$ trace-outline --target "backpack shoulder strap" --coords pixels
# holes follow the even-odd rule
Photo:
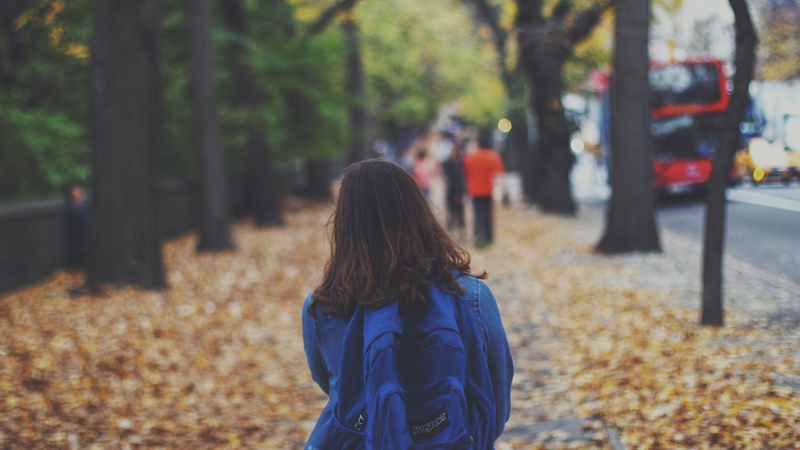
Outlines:
[[[355,429],[358,418],[363,412],[364,406],[364,376],[360,369],[364,366],[363,362],[364,332],[364,308],[359,306],[348,324],[343,341],[339,371],[339,382],[338,397],[334,413],[335,418],[344,426]]]

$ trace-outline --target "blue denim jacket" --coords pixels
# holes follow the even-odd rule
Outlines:
[[[339,367],[343,340],[349,320],[345,318],[335,318],[323,315],[318,310],[313,317],[307,311],[312,298],[313,292],[304,301],[302,317],[304,344],[306,355],[313,379],[329,397],[329,402],[323,410],[306,444],[305,450],[337,450],[328,448],[327,439],[333,420],[333,409],[338,397]],[[510,392],[513,373],[513,364],[507,339],[495,298],[488,286],[480,280],[471,276],[462,276],[457,279],[465,289],[464,300],[474,314],[478,327],[482,332],[480,336],[489,367],[496,404],[495,430],[498,438],[503,431],[510,414]]]

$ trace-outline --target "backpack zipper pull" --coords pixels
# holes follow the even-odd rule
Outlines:
[[[364,419],[363,415],[359,414],[357,421],[354,426],[355,431],[361,431],[363,428],[365,421],[365,417]]]

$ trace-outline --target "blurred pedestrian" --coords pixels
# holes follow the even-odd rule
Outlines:
[[[74,183],[69,183],[65,185],[63,193],[66,206],[66,254],[65,263],[66,267],[74,269],[84,269],[88,258],[90,219],[85,206],[85,197],[84,192],[78,184]]]
[[[487,274],[472,275],[469,254],[455,243],[439,223],[411,174],[396,164],[381,160],[369,160],[349,166],[344,173],[336,206],[330,221],[331,251],[320,285],[304,300],[302,314],[304,346],[312,378],[330,398],[307,441],[306,450],[337,450],[343,448],[363,448],[378,436],[386,423],[405,440],[393,442],[390,434],[388,443],[410,448],[408,440],[415,439],[426,448],[445,448],[442,441],[458,440],[462,445],[445,445],[449,448],[466,448],[468,435],[471,447],[488,449],[502,432],[510,413],[510,392],[513,369],[510,351],[497,303],[490,289],[481,281]],[[384,403],[364,392],[392,373],[395,384],[383,384],[379,387],[395,386],[408,394],[399,400],[395,394]],[[387,357],[365,365],[366,348],[389,339],[403,351],[395,353],[387,346]],[[423,337],[422,329],[437,337],[443,325],[459,332],[461,344]],[[421,382],[450,372],[461,373],[455,378],[444,378],[462,394],[453,396],[438,383],[430,385]],[[410,424],[416,421],[427,426],[410,436]],[[453,319],[430,321],[432,316],[441,311]],[[420,349],[433,349],[423,362],[417,359]],[[459,414],[465,406],[469,410],[470,424]],[[450,363],[453,350],[460,351],[460,361]],[[383,405],[390,413],[371,414]],[[451,399],[436,403],[444,395],[450,395]],[[446,418],[434,423],[429,416]],[[464,384],[459,377],[468,377],[470,381]],[[469,378],[478,371],[484,376]],[[375,365],[386,370],[374,372]],[[393,365],[393,357],[401,359]]]
[[[430,190],[431,182],[434,176],[435,166],[432,158],[430,157],[425,149],[420,149],[417,154],[414,162],[412,168],[414,179],[422,190],[426,198],[430,200]]]
[[[464,175],[463,154],[463,149],[456,145],[452,148],[450,156],[442,165],[443,171],[446,178],[446,193],[447,223],[448,229],[458,229],[459,239],[463,240],[466,238],[465,233],[465,226],[464,203],[466,192],[466,183]]]
[[[475,245],[480,248],[493,243],[494,238],[493,227],[493,194],[495,179],[504,172],[504,166],[501,158],[498,153],[491,149],[491,139],[489,133],[479,133],[478,149],[465,157],[463,161],[468,193],[471,197],[473,205]]]

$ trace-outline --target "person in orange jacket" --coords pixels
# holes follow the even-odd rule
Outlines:
[[[478,141],[478,149],[466,156],[463,163],[468,193],[472,199],[473,207],[475,245],[481,247],[491,244],[494,238],[493,233],[493,200],[492,196],[495,178],[504,173],[504,166],[500,155],[491,148],[491,141],[489,133],[480,133]]]

